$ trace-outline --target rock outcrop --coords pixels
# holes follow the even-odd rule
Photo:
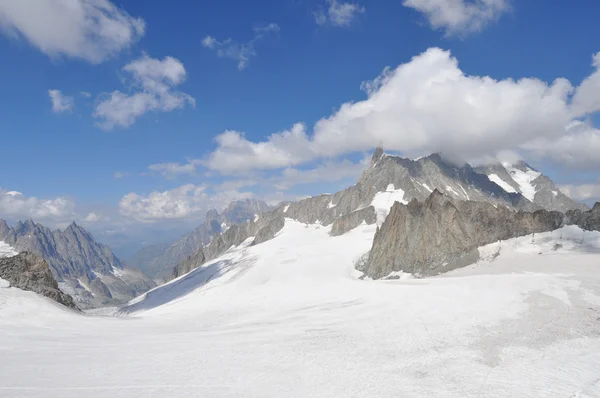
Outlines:
[[[59,289],[58,284],[54,278],[48,263],[38,256],[32,253],[26,252],[22,252],[17,255],[12,257],[0,258],[0,278],[9,282],[11,286],[24,290],[34,292],[49,298],[67,307],[77,310],[79,310],[72,297],[64,293]]]
[[[568,211],[566,214],[566,223],[576,225],[585,230],[592,231],[600,231],[600,202],[597,202],[591,210],[587,211],[576,210]]]
[[[179,264],[174,268],[171,278],[175,279],[179,277],[188,273],[204,264],[206,260],[203,250],[198,250],[195,254],[189,257],[184,261]]]
[[[95,241],[91,234],[74,222],[63,230],[52,230],[30,220],[17,223],[14,228],[9,227],[4,220],[0,220],[0,240],[7,243],[18,251],[27,251],[38,255],[49,263],[51,272],[62,290],[71,295],[81,308],[86,308],[123,303],[144,292],[154,287],[155,283],[140,272],[136,270],[125,268],[108,247]]]
[[[337,236],[342,235],[357,227],[363,223],[363,222],[369,225],[376,223],[377,217],[373,206],[369,206],[367,207],[342,216],[338,218],[333,222],[330,234],[333,236]]]
[[[543,210],[532,212],[518,211],[484,202],[466,201],[454,201],[436,190],[423,203],[413,199],[407,206],[396,202],[380,229],[376,232],[372,248],[367,261],[362,265],[360,270],[373,279],[382,278],[399,271],[421,276],[434,275],[467,265],[478,259],[478,247],[498,241],[539,232],[552,231],[564,225],[564,215],[559,212]]]

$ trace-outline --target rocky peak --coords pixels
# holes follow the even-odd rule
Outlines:
[[[211,221],[219,218],[219,214],[216,209],[211,209],[206,213],[205,220],[210,222]]]
[[[593,207],[592,212],[595,214],[599,214],[600,216],[600,202],[596,202],[594,206]]]
[[[376,165],[379,160],[383,157],[384,153],[384,151],[382,147],[377,147],[374,152],[371,159],[370,166],[372,167]]]
[[[425,203],[425,207],[430,209],[435,207],[439,207],[443,205],[448,200],[442,192],[441,192],[436,188],[429,196],[426,200]]]

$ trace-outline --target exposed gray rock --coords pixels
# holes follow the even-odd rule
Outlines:
[[[79,310],[72,297],[62,292],[53,276],[48,263],[38,256],[32,253],[26,252],[22,252],[15,256],[4,258],[0,258],[0,278],[8,281],[12,287],[35,292],[51,299],[67,307],[77,310]]]
[[[124,268],[119,260],[108,247],[95,241],[91,235],[83,228],[73,223],[63,230],[52,230],[30,220],[23,222],[19,222],[11,229],[4,221],[0,221],[0,238],[18,251],[27,251],[38,255],[48,262],[54,277],[62,290],[72,295],[78,305],[82,308],[119,304],[125,302],[142,293],[154,287],[155,283],[138,271]]]
[[[182,262],[173,270],[172,279],[174,279],[186,274],[195,269],[201,266],[205,262],[205,258],[203,250],[199,249],[195,254],[187,258],[186,260]]]
[[[274,238],[277,233],[284,227],[285,221],[283,217],[275,217],[264,227],[260,228],[256,235],[254,241],[253,239],[252,245],[256,245],[264,242]]]
[[[566,223],[576,225],[585,230],[592,231],[600,231],[600,202],[597,202],[594,206],[592,210],[586,211],[576,210],[568,211],[566,214]]]
[[[160,282],[172,278],[173,267],[193,255],[196,251],[209,244],[214,236],[225,231],[233,225],[244,223],[255,218],[256,216],[270,211],[272,207],[262,201],[253,199],[244,200],[231,202],[220,214],[214,209],[207,212],[204,222],[188,234],[174,242],[152,245],[141,250],[126,261],[127,266],[138,268],[150,277]]]
[[[333,222],[330,234],[333,236],[337,236],[342,235],[359,226],[364,222],[369,225],[374,224],[377,220],[375,210],[373,206],[367,207],[342,216],[338,218]]]
[[[477,251],[478,247],[498,241],[534,233],[552,231],[564,225],[563,213],[541,210],[534,212],[518,211],[484,202],[466,201],[454,201],[436,190],[424,202],[412,201],[407,205],[395,203],[381,228],[376,233],[368,261],[360,269],[368,276],[376,279],[385,277],[391,273],[401,271],[422,276],[433,275],[467,265],[478,258]]]

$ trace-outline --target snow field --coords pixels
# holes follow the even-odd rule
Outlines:
[[[482,248],[482,261],[436,278],[376,281],[360,280],[353,263],[370,249],[375,226],[362,226],[340,237],[329,237],[329,228],[286,220],[285,228],[271,241],[249,247],[251,239],[198,269],[134,300],[115,317],[78,315],[34,294],[10,288],[0,290],[0,396],[7,397],[164,397],[262,397],[267,396],[314,397],[406,397],[439,396],[591,397],[600,395],[600,253],[600,234],[571,228],[502,242]]]

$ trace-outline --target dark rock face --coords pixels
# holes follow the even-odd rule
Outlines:
[[[600,202],[597,202],[594,206],[592,210],[586,211],[576,210],[568,211],[566,214],[566,223],[576,225],[585,230],[594,231],[600,231]]]
[[[27,252],[22,252],[14,257],[0,258],[0,277],[6,280],[14,287],[24,290],[35,292],[51,299],[67,307],[77,310],[79,310],[72,297],[64,293],[60,290],[47,262],[37,255]]]
[[[359,226],[364,222],[369,225],[376,223],[377,219],[374,207],[370,206],[365,208],[361,209],[340,217],[333,222],[332,228],[330,234],[333,236],[337,236],[342,235]]]
[[[543,210],[528,212],[517,211],[483,202],[465,201],[454,202],[436,190],[423,203],[413,200],[407,205],[395,203],[381,228],[376,233],[368,261],[359,269],[369,276],[376,279],[385,277],[396,270],[422,276],[433,275],[467,265],[478,259],[478,247],[498,241],[539,232],[551,231],[564,226],[564,217],[562,213]]]
[[[285,221],[283,217],[276,217],[270,221],[266,226],[261,228],[257,233],[254,240],[253,239],[252,245],[256,245],[267,241],[273,239],[278,232],[284,227]]]
[[[201,266],[206,260],[204,254],[204,252],[200,249],[193,255],[189,257],[186,260],[182,262],[173,270],[172,279],[175,279],[190,272],[191,271]]]

